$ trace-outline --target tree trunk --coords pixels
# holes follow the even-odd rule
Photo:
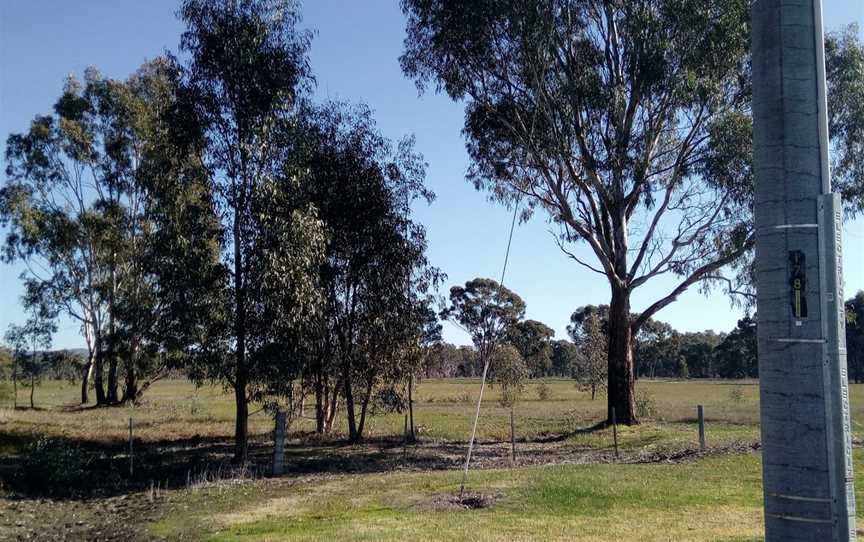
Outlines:
[[[88,353],[88,359],[83,372],[81,391],[81,404],[87,404],[89,399],[89,386],[94,370],[94,354],[92,351]]]
[[[316,425],[316,433],[321,434],[324,432],[325,413],[326,398],[324,395],[323,379],[320,373],[315,375],[315,403]]]
[[[109,294],[109,348],[107,394],[106,400],[110,404],[116,404],[119,402],[118,393],[118,383],[117,374],[118,366],[117,337],[116,321],[115,317],[116,307],[117,274],[116,269],[116,253],[112,252],[111,287]]]
[[[364,429],[366,416],[369,402],[371,398],[373,383],[371,379],[370,379],[361,404],[361,410],[359,422],[357,428],[357,432],[356,439],[358,443],[361,440]]]
[[[135,402],[139,393],[136,373],[135,368],[135,358],[139,349],[138,344],[139,340],[133,339],[128,358],[126,359],[125,366],[125,379],[123,397],[123,402]]]
[[[123,396],[123,403],[134,403],[137,399],[139,393],[138,384],[134,369],[130,367],[126,372]]]
[[[35,376],[31,375],[30,384],[30,406],[31,410],[35,408],[34,403],[35,380]]]
[[[408,394],[409,425],[409,442],[412,443],[416,442],[416,437],[413,413],[413,387],[414,379],[413,374],[409,375]]]
[[[337,386],[333,386],[329,391],[330,397],[327,406],[325,424],[325,433],[329,434],[332,430],[338,410],[339,402],[339,393],[338,389],[341,384],[340,382]]]
[[[355,416],[355,408],[349,364],[347,358],[343,357],[343,373],[344,389],[349,432],[349,441],[355,443],[359,441]]]
[[[118,392],[118,385],[117,372],[118,362],[115,347],[112,339],[110,350],[107,387],[106,403],[113,405],[119,403]]]
[[[107,404],[103,379],[104,374],[103,369],[104,358],[103,357],[101,331],[97,331],[95,337],[95,343],[94,372],[94,385],[96,396],[96,405],[103,405]]]
[[[13,410],[17,410],[17,385],[18,377],[17,360],[13,357],[12,381],[13,385]]]
[[[248,406],[246,389],[248,376],[246,364],[246,352],[245,348],[246,334],[245,319],[246,313],[245,276],[242,247],[242,237],[241,210],[246,206],[242,198],[234,210],[233,234],[234,256],[234,294],[235,300],[234,329],[236,341],[235,364],[235,380],[234,384],[236,409],[235,432],[235,448],[234,461],[238,463],[246,463],[248,449]]]
[[[618,423],[626,425],[633,425],[638,423],[635,412],[635,398],[634,391],[635,385],[633,356],[632,331],[630,319],[630,305],[629,292],[625,289],[613,287],[612,298],[609,311],[608,386],[607,422],[612,423],[612,409],[615,409]]]
[[[245,463],[248,453],[248,403],[246,393],[247,382],[245,372],[238,370],[236,377],[235,388],[236,417],[235,424],[235,448],[234,461],[238,463]]]

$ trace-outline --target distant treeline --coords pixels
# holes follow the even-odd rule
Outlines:
[[[718,333],[712,330],[696,332],[680,332],[667,323],[651,320],[636,334],[635,367],[637,378],[718,378],[725,379],[758,378],[757,336],[757,317],[744,316],[731,331]],[[527,328],[547,331],[537,334],[533,344],[526,345],[524,340],[510,339],[525,358],[531,377],[564,377],[585,380],[590,367],[585,358],[591,347],[586,341],[585,322],[595,315],[600,323],[598,332],[608,340],[605,331],[608,311],[606,306],[585,306],[576,310],[571,317],[571,324],[568,328],[568,339],[554,340],[552,330],[539,322],[528,320],[517,325]],[[482,372],[482,365],[473,346],[457,346],[446,342],[430,346],[423,371],[427,378],[467,377],[479,376]],[[846,329],[849,375],[854,382],[864,382],[864,291],[860,291],[846,302],[847,323]],[[523,338],[530,334],[523,332],[514,335]]]

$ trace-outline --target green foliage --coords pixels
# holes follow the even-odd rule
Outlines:
[[[859,291],[854,297],[847,300],[845,304],[846,314],[846,329],[845,334],[846,338],[847,360],[850,380],[857,382],[864,382],[864,291]]]
[[[720,343],[722,337],[712,331],[706,331],[704,332],[686,333],[680,334],[680,349],[679,354],[684,359],[688,372],[688,376],[692,378],[710,378],[715,376],[713,365],[713,354],[714,350]]]
[[[219,220],[218,233],[221,267],[201,259],[211,312],[199,311],[184,316],[182,304],[172,305],[181,312],[180,322],[194,321],[195,335],[180,331],[180,351],[196,353],[182,360],[197,380],[218,380],[234,388],[237,396],[236,457],[245,460],[248,401],[291,397],[304,360],[303,327],[312,320],[320,306],[317,273],[323,253],[324,235],[321,223],[300,192],[298,182],[304,166],[297,162],[297,101],[310,82],[307,54],[311,33],[296,29],[300,18],[298,5],[291,1],[256,0],[226,3],[215,0],[185,0],[177,13],[186,27],[181,39],[181,49],[188,61],[182,72],[177,136],[184,152],[197,154],[202,159],[205,193],[213,196],[213,209]]]
[[[370,414],[379,415],[393,413],[404,413],[408,408],[407,394],[403,390],[399,390],[394,384],[388,384],[374,391],[369,406]]]
[[[608,339],[604,331],[604,325],[597,313],[589,312],[579,327],[579,334],[574,337],[579,353],[572,377],[576,379],[577,385],[580,389],[590,392],[593,400],[597,393],[604,393],[607,388],[608,382],[607,361],[608,357],[607,352]]]
[[[50,347],[53,333],[57,331],[56,312],[41,296],[29,296],[25,294],[23,300],[28,317],[25,324],[21,326],[11,323],[4,337],[11,350],[11,366],[10,378],[13,384],[13,395],[16,395],[15,384],[20,383],[31,388],[30,397],[30,407],[34,406],[34,388],[41,383],[42,376],[50,367],[50,363],[55,360],[42,351]],[[12,398],[17,402],[17,397]],[[13,405],[18,405],[13,400]]]
[[[536,391],[538,400],[543,401],[547,401],[551,399],[552,395],[552,391],[549,385],[545,381],[540,381],[536,387]]]
[[[635,400],[636,416],[641,419],[653,419],[657,413],[657,407],[656,402],[650,392],[640,388],[636,393]]]
[[[482,361],[486,359],[497,342],[503,341],[512,328],[524,316],[525,302],[515,293],[491,279],[476,278],[467,282],[462,286],[453,286],[450,291],[450,306],[441,314],[444,319],[452,318],[464,327],[470,335]]]
[[[509,329],[507,339],[520,353],[525,360],[532,378],[536,378],[544,376],[550,376],[552,369],[552,347],[551,343],[554,336],[554,331],[543,323],[535,320],[527,320],[516,323]]]
[[[743,390],[740,386],[732,386],[729,391],[729,399],[732,403],[737,405],[742,403],[744,399]]]
[[[321,309],[310,320],[312,324],[303,341],[304,376],[329,382],[330,387],[342,382],[333,394],[345,393],[350,439],[357,440],[362,436],[365,417],[363,406],[370,402],[374,390],[406,379],[418,372],[423,362],[423,349],[440,339],[440,326],[433,310],[434,292],[444,275],[427,261],[425,228],[411,219],[411,202],[419,199],[430,203],[435,196],[425,188],[425,162],[415,150],[412,137],[393,143],[379,132],[369,108],[364,105],[351,106],[333,102],[320,107],[306,107],[300,116],[303,145],[300,161],[305,171],[299,193],[314,208],[325,229],[326,243],[317,276],[322,298]]]
[[[724,378],[753,378],[758,377],[758,364],[756,330],[757,323],[755,319],[748,316],[738,321],[737,327],[723,339],[714,352],[714,365],[717,376]]]
[[[525,382],[529,376],[528,368],[524,359],[516,348],[508,344],[495,346],[490,364],[491,382],[500,387],[499,403],[506,408],[513,408],[519,400],[525,389]]]
[[[578,349],[571,341],[565,340],[552,341],[552,352],[551,356],[552,364],[552,373],[556,376],[568,377],[572,375],[575,368],[578,362]]]
[[[828,97],[829,127],[833,152],[831,157],[832,189],[841,194],[846,214],[853,217],[864,210],[864,174],[864,45],[861,41],[858,24],[851,24],[841,32],[830,34],[826,37],[825,46],[826,73],[828,84]]]
[[[658,376],[672,376],[683,377],[682,372],[687,371],[686,362],[679,356],[680,346],[680,336],[669,324],[653,320],[646,321],[640,329],[636,339],[635,362],[637,376],[645,376],[651,378]],[[683,370],[681,364],[684,361]]]
[[[469,158],[468,180],[503,204],[526,203],[523,219],[540,210],[559,226],[556,243],[576,263],[608,278],[617,316],[610,329],[609,366],[616,381],[608,404],[632,412],[633,338],[652,317],[692,286],[723,287],[733,297],[752,286],[752,252],[756,239],[753,217],[750,0],[650,0],[643,2],[580,2],[569,0],[533,2],[402,0],[407,33],[400,65],[421,91],[431,87],[466,105],[464,131]],[[853,192],[847,207],[860,208],[863,173],[864,94],[859,34],[852,29],[827,48],[829,85],[836,98],[829,98],[833,155],[839,172],[841,191]],[[660,289],[641,314],[627,315],[631,294],[661,276],[672,277],[676,283],[668,290]],[[592,262],[570,247],[583,241],[594,257]]]

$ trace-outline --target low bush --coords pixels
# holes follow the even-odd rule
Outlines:
[[[656,414],[657,411],[655,399],[645,390],[640,390],[636,393],[635,402],[636,417],[642,419],[652,419]]]
[[[735,404],[739,404],[743,402],[744,398],[743,394],[743,390],[741,386],[733,386],[729,391],[729,398],[731,402]]]
[[[73,493],[88,486],[92,475],[90,471],[92,461],[79,445],[55,438],[41,437],[26,448],[21,466],[16,477],[16,486],[26,492],[52,495]]]
[[[550,386],[542,381],[536,385],[536,390],[537,396],[540,401],[546,401],[550,400],[552,395]]]

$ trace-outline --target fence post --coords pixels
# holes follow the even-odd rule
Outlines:
[[[616,412],[613,406],[611,411],[612,415],[613,436],[615,459],[617,460],[619,457],[618,447],[617,430],[617,425]]]
[[[278,476],[284,473],[284,451],[286,427],[286,411],[278,410],[275,417],[274,442],[274,447],[273,464],[272,468],[274,476]]]
[[[702,405],[697,405],[698,425],[698,431],[699,437],[700,451],[704,451],[706,447],[705,442],[704,414]]]
[[[133,420],[131,416],[129,419],[129,472],[130,478],[133,476],[134,470],[133,440]]]

